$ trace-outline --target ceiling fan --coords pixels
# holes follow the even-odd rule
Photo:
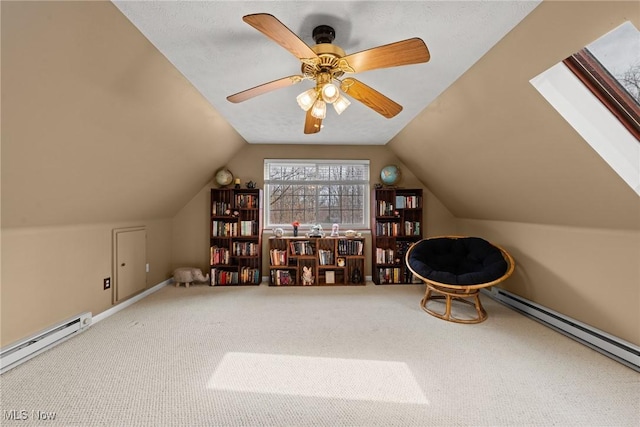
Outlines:
[[[402,106],[365,84],[351,77],[343,78],[343,75],[377,69],[428,62],[430,54],[426,45],[420,38],[412,38],[347,55],[339,46],[331,44],[335,37],[335,30],[326,24],[314,28],[312,36],[317,45],[310,47],[276,18],[269,14],[262,13],[243,16],[243,20],[289,51],[301,61],[301,75],[292,75],[251,88],[227,97],[230,102],[238,103],[269,92],[296,84],[306,79],[315,81],[315,87],[300,94],[297,98],[298,103],[303,110],[307,111],[304,129],[304,134],[313,134],[319,132],[326,114],[326,104],[332,104],[337,113],[341,114],[350,104],[349,100],[340,93],[341,91],[387,118],[392,118],[402,110]],[[334,81],[339,83],[339,88],[335,85]]]

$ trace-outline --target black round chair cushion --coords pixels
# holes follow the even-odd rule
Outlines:
[[[453,285],[472,285],[488,283],[498,279],[506,273],[508,265],[499,249],[483,239],[475,237],[465,237],[453,238],[443,237],[427,239],[417,242],[410,252],[408,262],[411,268],[419,275],[425,278],[436,282]]]

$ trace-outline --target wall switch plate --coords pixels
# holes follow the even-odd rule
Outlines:
[[[110,277],[104,279],[103,286],[104,290],[110,289],[111,287],[111,282]]]
[[[149,273],[150,269],[149,263],[146,263],[146,273]]]

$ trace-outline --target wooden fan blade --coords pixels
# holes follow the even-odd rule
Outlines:
[[[352,78],[347,78],[342,81],[341,88],[343,92],[359,101],[380,114],[388,118],[392,118],[402,111],[403,107],[379,92],[359,81]]]
[[[243,20],[289,51],[295,56],[300,59],[317,58],[317,54],[294,33],[290,30],[276,18],[273,15],[262,13],[260,14],[253,14],[244,16]]]
[[[430,58],[430,54],[426,45],[420,38],[414,38],[381,46],[352,54],[348,55],[343,58],[355,72],[361,72],[375,69],[407,65],[428,62]]]
[[[239,103],[274,90],[290,86],[302,81],[302,76],[294,75],[295,76],[290,76],[263,84],[229,96],[228,95],[227,100],[234,103]]]
[[[309,109],[306,114],[306,118],[305,122],[304,131],[305,134],[312,134],[320,132],[321,129],[322,119],[317,119],[311,115],[311,109]]]

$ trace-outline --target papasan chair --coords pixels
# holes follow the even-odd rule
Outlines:
[[[510,277],[515,268],[514,259],[506,250],[479,237],[449,236],[422,239],[410,247],[405,258],[409,270],[426,283],[426,291],[421,303],[422,309],[433,316],[448,321],[459,323],[479,323],[487,319],[487,314],[480,301],[479,290],[499,283]],[[477,316],[470,318],[460,318],[452,316],[452,302],[459,302],[476,307]],[[426,306],[433,300],[445,300],[444,312]]]

